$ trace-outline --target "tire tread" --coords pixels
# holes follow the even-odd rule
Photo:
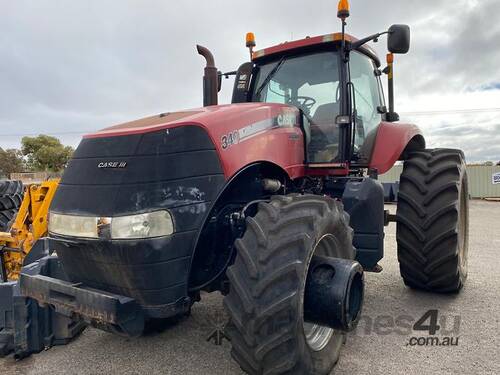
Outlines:
[[[458,228],[461,186],[467,183],[463,151],[452,149],[429,149],[410,154],[409,159],[405,161],[402,173],[396,218],[397,227],[398,258],[400,265],[400,272],[406,285],[414,288],[437,292],[458,292],[462,287],[467,274],[462,275],[459,269],[459,232]],[[468,242],[468,232],[465,239]]]
[[[269,203],[259,203],[257,215],[247,218],[247,230],[242,238],[236,241],[237,256],[233,265],[228,268],[227,274],[231,286],[229,294],[224,299],[225,308],[230,317],[226,330],[226,334],[232,342],[232,356],[240,365],[243,370],[250,374],[305,374],[311,369],[305,368],[299,351],[293,349],[297,343],[296,323],[293,318],[269,332],[269,327],[274,327],[275,319],[279,314],[291,314],[291,307],[299,304],[299,293],[303,271],[309,255],[306,249],[311,248],[315,239],[307,234],[319,230],[318,226],[333,221],[343,228],[346,234],[345,239],[351,241],[347,246],[351,258],[355,258],[352,243],[352,233],[349,229],[349,215],[344,215],[341,203],[321,196],[291,194],[286,196],[274,196]],[[332,367],[338,358],[332,358]]]

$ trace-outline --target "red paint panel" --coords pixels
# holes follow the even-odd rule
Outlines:
[[[227,179],[247,165],[259,161],[266,161],[276,164],[281,167],[289,174],[290,178],[295,178],[304,174],[304,145],[303,135],[299,125],[299,111],[294,107],[279,104],[263,103],[245,103],[237,104],[206,107],[182,112],[182,116],[176,116],[175,113],[161,116],[156,116],[104,129],[96,133],[85,136],[87,138],[118,136],[133,134],[139,134],[188,125],[204,127],[215,145],[223,166],[224,173]],[[233,142],[228,142],[227,137],[235,133],[239,134]],[[279,117],[282,126],[277,126]],[[290,122],[297,124],[292,126]]]
[[[370,168],[374,168],[377,169],[379,174],[383,174],[389,170],[399,158],[407,145],[414,136],[422,134],[421,130],[415,125],[385,122],[382,122],[379,127],[377,134],[370,164]]]
[[[342,40],[342,33],[332,33],[319,36],[311,37],[307,37],[296,41],[286,42],[254,52],[251,58],[255,61],[262,57],[284,52],[305,47],[327,43],[338,42]],[[358,41],[358,39],[348,34],[345,34],[345,40],[350,43]],[[365,50],[371,54],[376,55],[375,51],[367,45],[365,45],[360,48]]]

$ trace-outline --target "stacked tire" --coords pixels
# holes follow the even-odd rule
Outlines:
[[[17,212],[21,204],[23,197],[23,185],[21,181],[0,180],[0,231],[8,231],[9,227]]]

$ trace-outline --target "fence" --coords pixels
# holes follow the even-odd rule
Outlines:
[[[61,173],[45,172],[29,172],[25,173],[11,173],[10,175],[10,179],[13,180],[19,180],[23,182],[25,184],[34,183],[38,183],[44,181],[45,181],[51,178],[60,177]]]
[[[470,165],[467,168],[469,187],[469,193],[472,198],[500,198],[500,166]],[[386,173],[380,176],[379,179],[382,182],[392,182],[399,181],[399,177],[402,171],[402,165],[396,165]]]

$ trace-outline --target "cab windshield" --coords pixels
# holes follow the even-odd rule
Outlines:
[[[260,66],[255,80],[254,87],[253,101],[286,104],[296,106],[303,112],[309,162],[327,163],[336,161],[338,152],[339,130],[335,124],[335,120],[340,111],[339,68],[339,57],[336,51],[326,51],[317,53],[292,57],[284,57],[278,60]]]

